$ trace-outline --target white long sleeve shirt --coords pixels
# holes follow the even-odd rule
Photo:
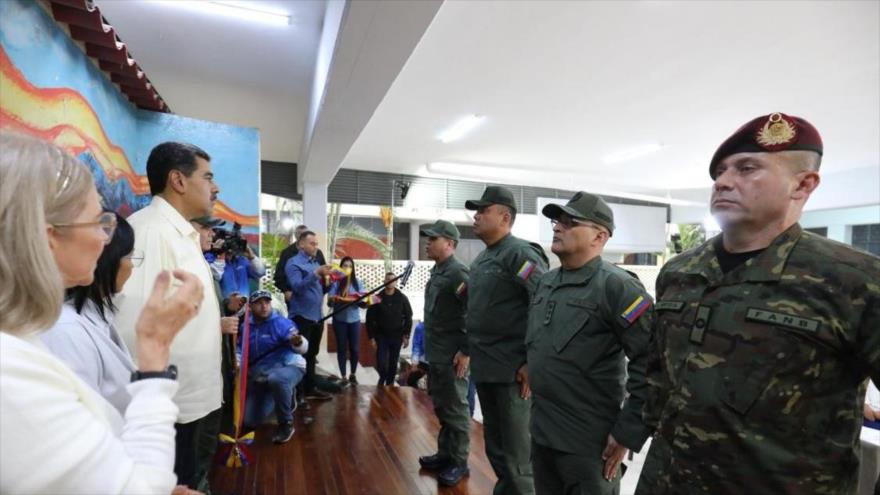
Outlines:
[[[22,339],[0,331],[0,492],[7,495],[44,493],[63,494],[169,494],[177,483],[173,470],[175,452],[174,423],[178,410],[172,399],[178,387],[177,381],[163,379],[146,379],[127,385],[131,400],[124,417],[61,361],[46,351],[36,334]]]
[[[154,196],[150,205],[132,214],[128,219],[135,232],[135,248],[144,251],[144,260],[141,266],[134,268],[118,299],[118,310],[115,322],[116,328],[137,361],[136,351],[135,324],[151,292],[157,275],[163,270],[182,269],[193,273],[203,283],[204,291],[199,313],[176,335],[171,348],[171,363],[177,365],[179,388],[174,400],[180,409],[178,423],[187,423],[200,419],[221,406],[222,395],[220,312],[219,304],[213,290],[214,283],[211,271],[200,248],[198,233],[187,220],[163,198]]]

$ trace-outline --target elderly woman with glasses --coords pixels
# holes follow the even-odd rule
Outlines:
[[[126,389],[130,399],[123,415],[64,363],[48,351],[38,336],[53,325],[62,313],[64,288],[92,285],[98,259],[115,230],[116,216],[103,212],[90,170],[61,149],[43,141],[0,131],[0,253],[0,351],[0,493],[186,493],[186,488],[175,488],[174,461],[174,422],[179,411],[172,399],[178,388],[174,368],[169,365],[170,346],[177,333],[198,311],[193,301],[202,301],[202,286],[196,277],[184,271],[161,272],[136,324],[138,365]],[[173,282],[176,290],[168,294]]]
[[[112,236],[98,260],[92,284],[66,289],[66,299],[59,319],[51,330],[42,334],[41,339],[53,354],[67,364],[80,378],[97,391],[123,414],[131,399],[125,387],[130,383],[132,374],[136,369],[129,350],[114,326],[115,306],[114,299],[130,276],[134,267],[140,265],[143,260],[143,253],[134,251],[134,231],[125,219],[114,213],[102,215],[107,220],[100,225]],[[115,224],[115,232],[110,229]]]

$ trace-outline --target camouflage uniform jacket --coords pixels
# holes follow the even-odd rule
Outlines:
[[[668,262],[658,276],[653,356],[648,366],[650,392],[645,421],[658,427],[638,488],[637,494],[856,493],[866,377],[880,382],[880,258],[804,231],[796,224],[775,239],[766,250],[723,275],[711,241]]]
[[[468,306],[466,325],[472,377],[477,382],[514,383],[516,371],[526,362],[525,339],[530,298],[543,274],[547,271],[548,263],[546,256],[540,246],[512,236],[508,235],[499,241],[481,252],[471,264],[468,286]]]

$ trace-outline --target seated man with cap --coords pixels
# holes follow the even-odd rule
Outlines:
[[[293,398],[293,391],[305,374],[306,362],[302,355],[308,351],[308,342],[299,332],[293,322],[271,308],[272,294],[264,290],[258,290],[251,293],[250,300],[248,367],[248,395],[245,408],[245,424],[251,427],[259,425],[274,407],[278,422],[278,432],[273,438],[274,443],[283,443],[288,441],[294,433],[293,420],[294,403]],[[238,340],[236,352],[236,362],[240,364],[242,353],[242,340]],[[239,333],[244,338],[244,321]]]

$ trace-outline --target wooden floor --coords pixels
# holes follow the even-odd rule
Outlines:
[[[265,426],[258,429],[253,448],[254,460],[251,465],[237,469],[215,466],[209,476],[214,495],[255,495],[292,494],[315,495],[349,494],[404,495],[429,494],[491,494],[496,479],[484,452],[482,425],[473,421],[471,431],[470,476],[453,488],[439,487],[433,473],[420,469],[417,457],[434,453],[439,426],[428,393],[409,387],[378,387],[362,385],[346,389],[328,402],[312,402],[310,411],[297,410],[295,421],[296,432],[290,442],[277,446],[270,441],[276,426]],[[314,420],[308,425],[304,420],[308,414]]]

